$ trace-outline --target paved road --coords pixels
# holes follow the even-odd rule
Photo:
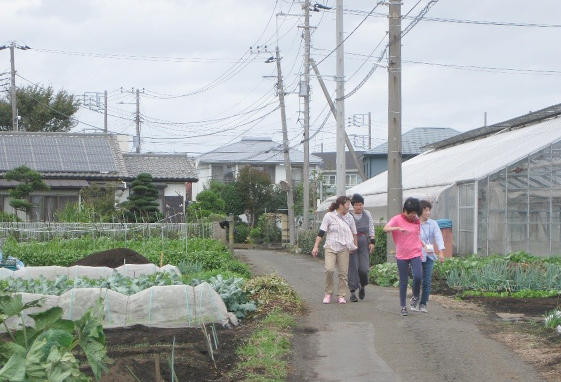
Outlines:
[[[522,361],[509,349],[481,333],[476,324],[476,318],[463,313],[447,310],[435,303],[429,304],[430,314],[411,312],[407,318],[399,315],[398,291],[393,288],[367,287],[365,300],[358,303],[322,305],[324,278],[323,262],[306,256],[292,255],[276,251],[254,250],[237,250],[236,254],[251,265],[255,273],[262,274],[276,272],[290,283],[305,301],[310,312],[299,323],[295,340],[290,381],[354,382],[371,381],[493,381],[542,381],[534,369]]]

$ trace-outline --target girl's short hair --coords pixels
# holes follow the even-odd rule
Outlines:
[[[420,208],[422,212],[425,208],[431,209],[430,210],[432,209],[432,205],[429,201],[425,200],[421,200],[420,203]]]
[[[411,197],[406,199],[403,206],[403,210],[408,213],[414,212],[420,215],[422,211],[420,207],[420,203],[418,199],[416,198]]]
[[[351,199],[351,204],[354,205],[356,203],[360,203],[364,204],[364,199],[361,194],[356,193],[355,195],[354,193]]]

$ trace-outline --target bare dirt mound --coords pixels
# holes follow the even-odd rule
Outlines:
[[[103,266],[112,268],[116,268],[124,264],[147,264],[151,262],[139,253],[127,248],[115,248],[108,250],[94,253],[78,261],[75,265],[90,266]]]

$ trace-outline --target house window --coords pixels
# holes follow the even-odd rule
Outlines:
[[[235,180],[235,165],[213,164],[212,163],[211,168],[212,179],[222,182],[231,182]]]
[[[361,181],[361,177],[357,174],[347,174],[346,177],[346,187],[351,187],[356,185],[360,183]]]
[[[323,175],[322,180],[323,178],[323,184],[328,185],[335,185],[336,183],[336,175]]]
[[[299,167],[292,167],[292,180],[293,184],[297,184],[302,182],[303,180],[303,168]]]

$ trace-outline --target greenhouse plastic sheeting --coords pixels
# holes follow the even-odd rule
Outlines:
[[[228,325],[230,316],[222,299],[214,289],[205,282],[195,287],[186,285],[154,286],[130,296],[102,288],[78,288],[70,290],[59,296],[21,293],[24,303],[37,299],[44,298],[44,302],[41,307],[27,309],[24,314],[26,325],[32,325],[33,321],[26,314],[40,312],[56,306],[63,308],[63,318],[73,320],[81,318],[86,311],[97,304],[99,297],[103,300],[104,319],[103,328],[113,328],[140,325],[163,328],[197,327],[202,323],[220,323],[224,325]],[[9,328],[14,328],[19,323],[19,319],[12,319],[7,321]]]
[[[107,267],[77,266],[66,267],[54,266],[26,267],[20,270],[12,271],[0,268],[0,279],[12,278],[32,279],[36,279],[42,276],[48,280],[54,280],[59,276],[63,275],[72,279],[80,277],[86,277],[92,279],[97,279],[110,277],[115,270],[125,276],[133,278],[142,275],[148,275],[163,271],[172,272],[181,275],[177,267],[170,265],[166,265],[160,268],[153,264],[126,264],[114,269]]]

